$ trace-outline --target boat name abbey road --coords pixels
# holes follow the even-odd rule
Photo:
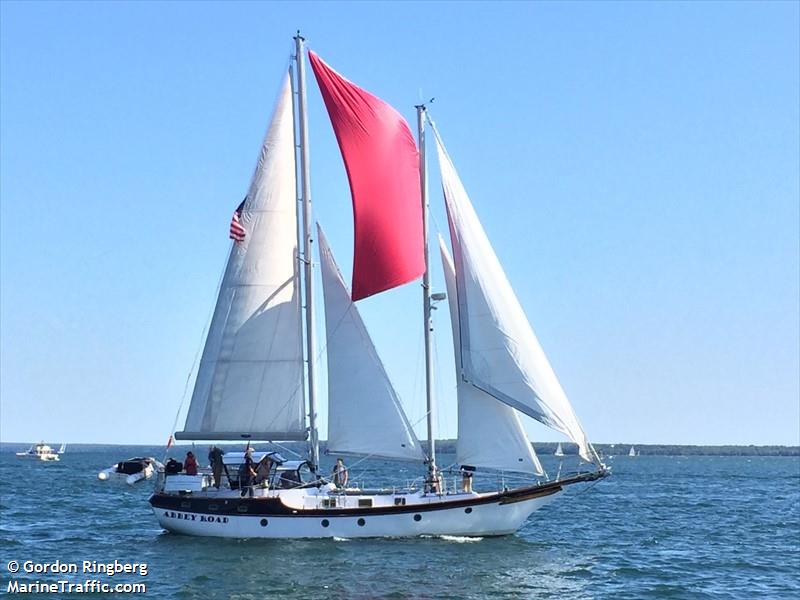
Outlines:
[[[224,517],[207,515],[202,515],[190,514],[172,511],[164,511],[164,516],[168,518],[191,521],[228,524],[229,520],[228,517]]]

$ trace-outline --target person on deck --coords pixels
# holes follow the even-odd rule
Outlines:
[[[463,492],[468,493],[472,493],[473,489],[473,468],[471,467],[461,466],[462,482],[462,488]]]
[[[187,475],[197,475],[198,471],[198,464],[194,455],[190,450],[186,456],[183,467],[184,471]]]
[[[265,484],[264,487],[267,487],[269,482],[269,476],[272,462],[269,455],[265,455],[259,462],[256,469],[255,484],[258,485]]]
[[[254,496],[253,485],[256,475],[255,464],[252,458],[252,448],[246,448],[244,461],[241,466],[239,472],[241,495],[242,497],[249,493],[250,498]]]
[[[332,473],[333,482],[336,487],[342,489],[346,487],[349,479],[349,474],[342,458],[338,458],[333,468]]]
[[[223,459],[224,451],[216,446],[212,446],[209,450],[208,458],[212,471],[214,482],[214,486],[218,489],[220,488],[221,478],[223,467]]]

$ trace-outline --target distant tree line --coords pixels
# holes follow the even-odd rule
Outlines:
[[[791,446],[769,445],[765,446],[747,445],[721,445],[715,446],[691,445],[618,443],[616,444],[593,444],[597,451],[603,456],[612,456],[627,455],[632,445],[641,456],[656,455],[685,456],[800,456],[800,446]],[[79,452],[111,450],[120,446],[143,448],[142,453],[156,455],[164,450],[164,446],[93,444],[70,444],[67,450],[71,452]],[[281,448],[285,449],[287,458],[294,458],[292,452],[299,456],[304,456],[307,450],[305,442],[288,442],[281,444]],[[445,454],[456,454],[456,440],[445,439],[436,441],[437,452]],[[538,442],[533,444],[535,451],[543,456],[554,454],[558,443]],[[5,452],[25,450],[30,444],[2,442],[0,448]],[[562,450],[565,455],[577,455],[577,444],[561,442]],[[242,450],[246,445],[225,443],[220,445],[227,450]],[[173,454],[180,449],[192,448],[192,444],[179,444],[173,448]],[[201,452],[209,446],[205,443],[196,445],[195,450]],[[321,452],[326,453],[326,443],[321,440]],[[259,448],[269,444],[256,443],[252,444]]]
[[[766,446],[746,445],[725,445],[715,446],[660,444],[642,444],[619,443],[615,444],[593,444],[596,450],[603,456],[627,455],[632,445],[640,455],[699,456],[800,456],[800,446],[788,446],[772,445]],[[532,444],[537,454],[546,455],[553,455],[559,443],[536,442]],[[437,452],[455,454],[456,440],[447,439],[436,441]],[[565,455],[577,455],[578,451],[577,444],[561,442],[562,450]]]
[[[800,446],[786,446],[772,445],[766,446],[746,445],[707,445],[641,444],[617,443],[619,444],[594,444],[595,449],[603,456],[627,455],[631,446],[635,447],[636,452],[643,456],[650,455],[691,456],[800,456]],[[533,445],[537,453],[545,455],[554,453],[558,443],[535,443]],[[562,443],[562,449],[565,455],[578,454],[577,445],[570,443]]]

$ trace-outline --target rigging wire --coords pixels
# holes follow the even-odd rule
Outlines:
[[[171,445],[181,412],[183,406],[185,402],[190,382],[198,364],[201,353],[205,345],[207,334],[216,308],[217,300],[222,285],[230,256],[233,251],[233,241],[230,250],[225,260],[225,264],[219,276],[214,297],[215,299],[206,318],[206,322],[201,335],[199,344],[195,353],[191,367],[187,375],[180,401],[173,423],[165,450],[164,459],[162,462],[166,461],[167,454]]]
[[[281,444],[277,442],[268,442],[271,444],[299,458],[303,458],[304,457],[300,454]]]

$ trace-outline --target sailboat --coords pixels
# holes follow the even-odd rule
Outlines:
[[[629,450],[628,455],[629,457],[633,457],[637,456],[637,453],[634,446],[631,446]]]
[[[554,453],[554,456],[561,457],[565,456],[564,455],[564,454],[561,443],[559,442],[556,449]]]
[[[586,436],[532,330],[481,225],[425,105],[417,106],[418,146],[407,123],[393,107],[344,78],[306,48],[298,32],[291,65],[280,92],[245,200],[236,210],[231,225],[232,244],[198,370],[184,428],[174,439],[246,443],[244,452],[227,452],[213,469],[192,473],[160,472],[150,503],[162,528],[182,534],[240,538],[342,538],[436,535],[486,536],[514,533],[534,511],[549,503],[568,486],[605,477],[609,472]],[[319,454],[314,265],[305,72],[307,53],[337,138],[350,182],[355,223],[353,283],[349,290],[321,227],[317,231],[325,320],[325,345],[328,373],[328,450],[334,454],[408,461],[425,466],[425,477],[407,487],[367,488],[328,479],[319,471]],[[421,278],[425,349],[427,441],[419,441],[361,316],[356,301]],[[447,486],[436,456],[432,344],[434,303],[449,299],[457,384],[459,434],[455,454],[462,485]],[[431,293],[428,230],[426,129],[434,131],[450,231],[450,245],[438,238],[448,293]],[[548,480],[522,425],[523,414],[561,432],[578,445],[580,455],[592,468]],[[472,474],[498,471],[530,476],[525,486],[473,491]],[[289,461],[277,452],[255,451],[252,443],[308,441],[308,457]],[[258,477],[250,471],[257,462]]]

